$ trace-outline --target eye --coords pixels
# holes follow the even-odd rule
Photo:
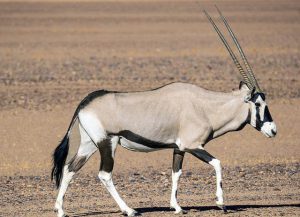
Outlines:
[[[256,107],[260,107],[262,105],[258,102],[256,103],[255,104]]]

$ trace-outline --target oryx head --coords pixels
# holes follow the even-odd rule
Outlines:
[[[242,76],[243,80],[239,88],[247,88],[247,93],[244,99],[245,103],[249,103],[249,110],[250,114],[249,123],[255,128],[260,131],[265,135],[270,138],[275,136],[277,132],[276,125],[273,120],[269,111],[266,101],[265,95],[260,88],[255,77],[253,72],[239,43],[227,21],[218,8],[216,7],[220,16],[231,36],[241,56],[246,68],[246,72],[242,67],[223,35],[220,31],[217,26],[212,19],[204,9],[204,12],[215,29],[226,48],[233,60],[239,71]]]

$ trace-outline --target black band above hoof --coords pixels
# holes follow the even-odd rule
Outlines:
[[[184,215],[188,213],[188,211],[186,210],[181,210],[180,214],[183,214]]]
[[[226,206],[224,205],[219,205],[218,207],[222,210],[223,210],[224,213],[227,213],[228,212]]]

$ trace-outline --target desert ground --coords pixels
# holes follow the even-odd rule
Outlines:
[[[278,128],[278,135],[272,140],[248,125],[243,131],[230,133],[207,144],[206,149],[223,163],[223,186],[225,202],[228,207],[228,216],[300,216],[300,33],[300,2],[296,0],[240,1],[236,0],[220,1],[173,1],[151,0],[133,1],[129,0],[89,1],[52,0],[46,1],[21,0],[17,2],[0,0],[0,6],[0,148],[0,216],[55,216],[53,210],[57,192],[54,184],[50,179],[52,152],[63,137],[78,103],[91,91],[101,89],[124,91],[137,91],[151,89],[175,81],[192,83],[211,90],[228,92],[238,88],[240,77],[232,61],[202,11],[207,9],[225,33],[224,28],[218,18],[213,4],[217,4],[227,18],[241,43],[262,88],[266,94],[270,110]],[[114,181],[120,194],[130,206],[140,212],[142,216],[174,216],[173,211],[169,207],[171,188],[171,172],[172,150],[147,153],[135,153],[119,147],[116,154]],[[97,177],[100,155],[96,153],[83,168],[72,182],[65,198],[65,211],[70,216],[120,216],[121,212]],[[215,206],[215,176],[213,168],[187,154],[183,166],[183,174],[179,184],[178,201],[188,213],[184,216],[224,216],[223,212]],[[77,127],[73,129],[71,147],[74,152],[79,142]]]

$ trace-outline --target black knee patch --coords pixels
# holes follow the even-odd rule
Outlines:
[[[185,153],[176,149],[174,149],[173,158],[173,164],[172,168],[174,173],[178,172],[182,167],[183,160],[184,156]]]
[[[196,150],[191,150],[190,153],[199,159],[206,163],[208,163],[214,159],[216,158],[214,157],[206,151],[203,149],[198,149]]]
[[[111,172],[113,169],[114,164],[114,160],[112,156],[112,150],[111,143],[110,139],[107,139],[98,144],[99,149],[101,157],[100,171]]]
[[[85,156],[79,156],[75,155],[70,161],[69,166],[68,164],[68,168],[69,172],[77,172],[85,163],[87,159]]]

